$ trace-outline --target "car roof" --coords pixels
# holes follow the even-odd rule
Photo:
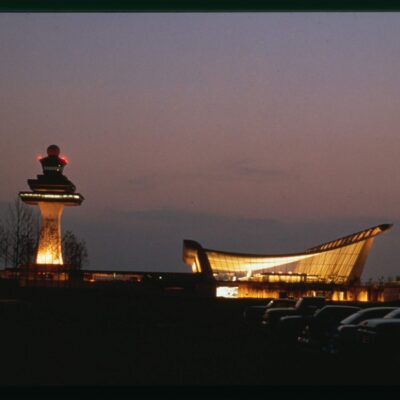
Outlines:
[[[362,309],[358,312],[361,313],[370,311],[381,310],[387,310],[388,312],[391,311],[399,309],[400,311],[400,308],[396,307],[381,307],[377,306],[379,307],[370,307]]]
[[[296,309],[293,307],[278,307],[276,308],[268,308],[266,311],[266,313],[274,313],[272,314],[278,313],[283,311],[287,312],[286,311],[290,312]]]
[[[339,305],[327,305],[323,307],[319,310],[328,309],[351,309],[360,310],[360,307],[355,306]]]
[[[345,311],[345,312],[349,311],[353,313],[357,312],[360,308],[355,306],[334,305],[327,305],[329,306],[325,306],[316,311],[314,315],[316,316],[321,315],[321,316],[325,314],[328,310],[329,313],[329,311],[333,312],[336,311],[340,312],[341,311]]]
[[[363,317],[363,315],[371,313],[378,311],[382,311],[384,313],[389,313],[392,311],[398,309],[395,307],[368,307],[370,308],[361,309],[353,314],[352,314],[341,321],[341,324],[344,324],[353,323],[354,319],[356,319],[360,317]],[[386,318],[386,314],[383,314],[382,317],[385,316]],[[368,318],[371,319],[373,318]]]

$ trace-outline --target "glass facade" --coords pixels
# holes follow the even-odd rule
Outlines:
[[[286,282],[312,282],[335,283],[346,283],[360,279],[368,253],[376,236],[391,228],[392,225],[384,224],[311,248],[302,253],[278,255],[259,255],[232,253],[203,248],[199,243],[188,240],[184,240],[183,258],[186,264],[192,267],[193,272],[211,274],[219,281],[237,281]]]

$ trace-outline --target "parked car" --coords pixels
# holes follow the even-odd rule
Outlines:
[[[369,319],[382,318],[394,311],[400,312],[400,308],[392,307],[368,307],[370,308],[363,309],[353,314],[341,321],[337,328],[331,334],[328,345],[322,350],[324,350],[332,354],[343,353],[347,353],[355,349],[357,338],[357,333],[358,325],[364,321]]]
[[[280,318],[287,316],[303,315],[312,315],[317,309],[322,308],[325,304],[325,298],[317,296],[314,297],[308,296],[299,299],[296,303],[294,307],[267,309],[262,318],[261,325],[266,329],[268,333],[275,333],[279,322]]]
[[[294,345],[298,343],[298,337],[307,325],[315,322],[319,329],[324,329],[330,331],[331,327],[338,323],[342,318],[359,310],[359,307],[354,307],[338,305],[328,305],[318,310],[312,315],[304,315],[288,316],[280,318],[277,327],[277,332],[280,342],[285,345]]]
[[[326,346],[333,331],[343,319],[355,313],[360,310],[360,307],[350,306],[336,306],[332,305],[330,306],[326,306],[316,312],[313,318],[308,318],[303,329],[298,337],[298,343],[311,349],[320,349],[324,346]]]
[[[296,303],[295,299],[284,298],[286,299],[273,299],[265,305],[255,306],[251,306],[247,307],[243,313],[243,317],[246,323],[253,325],[259,325],[261,321],[262,317],[267,310],[275,308],[290,307],[294,307]]]
[[[359,325],[357,339],[358,337],[358,345],[360,350],[369,356],[373,356],[386,359],[395,359],[396,361],[400,361],[400,318],[380,318],[378,319],[370,319],[363,322]]]

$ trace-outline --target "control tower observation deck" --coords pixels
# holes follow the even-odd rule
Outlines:
[[[61,217],[64,206],[79,206],[85,198],[80,194],[75,192],[75,186],[67,177],[63,175],[63,170],[67,163],[65,158],[60,157],[60,149],[57,145],[52,145],[47,148],[47,156],[39,159],[43,169],[43,175],[37,175],[37,179],[29,179],[28,184],[32,192],[24,191],[19,193],[19,197],[24,203],[32,205],[38,205],[41,212],[41,223],[40,234],[36,259],[37,264],[63,265],[61,242]]]

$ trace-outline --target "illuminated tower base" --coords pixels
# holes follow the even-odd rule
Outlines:
[[[78,194],[45,193],[21,192],[19,196],[24,203],[39,206],[41,213],[41,221],[40,234],[36,259],[36,264],[59,265],[63,265],[62,251],[61,218],[64,206],[79,206],[83,200],[83,196]]]
[[[61,237],[61,216],[65,205],[61,203],[52,203],[40,202],[38,203],[41,213],[41,222],[40,235],[36,259],[36,264],[63,264],[62,254]]]

